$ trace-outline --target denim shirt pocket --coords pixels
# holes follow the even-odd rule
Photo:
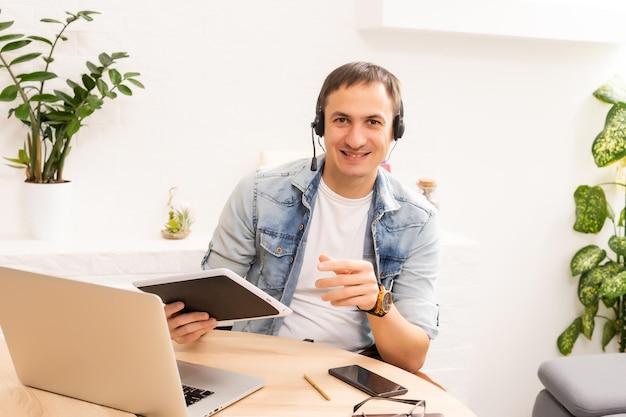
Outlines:
[[[259,242],[262,250],[258,255],[260,262],[258,283],[256,285],[263,289],[275,290],[284,288],[286,282],[294,262],[296,252],[299,240],[296,236],[289,235],[284,233],[266,229],[258,229]]]

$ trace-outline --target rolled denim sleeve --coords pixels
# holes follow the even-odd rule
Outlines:
[[[441,263],[440,225],[437,212],[433,211],[432,217],[419,230],[414,240],[415,244],[403,265],[401,273],[394,280],[392,291],[395,306],[406,320],[423,328],[432,340],[437,336],[439,327],[439,310],[436,285]]]

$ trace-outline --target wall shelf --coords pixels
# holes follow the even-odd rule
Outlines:
[[[475,0],[359,0],[357,4],[357,27],[362,30],[392,30],[441,32],[490,36],[617,44],[626,43],[626,5],[623,1],[605,0]]]

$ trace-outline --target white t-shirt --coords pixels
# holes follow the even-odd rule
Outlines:
[[[329,290],[315,288],[315,281],[319,278],[335,274],[331,272],[322,273],[317,268],[320,254],[325,254],[335,259],[363,259],[363,250],[365,234],[372,193],[365,197],[357,199],[347,199],[333,192],[322,180],[320,184],[307,238],[302,268],[293,299],[290,305],[294,313],[285,318],[284,323],[279,330],[279,336],[302,340],[310,339],[317,343],[321,343],[356,352],[363,350],[371,344],[370,330],[363,312],[358,310],[356,306],[344,307],[336,307],[321,299],[322,294]]]

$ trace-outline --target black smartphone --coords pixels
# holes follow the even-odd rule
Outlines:
[[[407,393],[407,388],[377,374],[369,370],[358,365],[350,365],[341,367],[331,368],[328,370],[329,374],[351,385],[372,396],[390,397]]]

